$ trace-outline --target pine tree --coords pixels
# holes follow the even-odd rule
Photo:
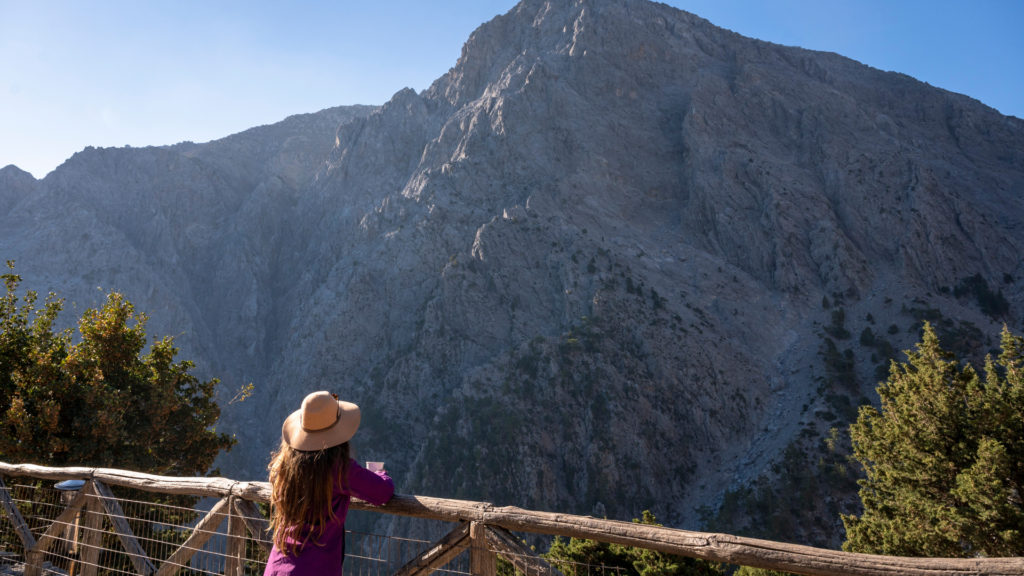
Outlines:
[[[925,324],[923,341],[909,355],[909,364],[892,362],[888,380],[880,384],[881,412],[870,406],[862,407],[857,422],[850,427],[854,450],[853,458],[863,465],[867,478],[861,481],[862,516],[842,516],[848,535],[843,547],[847,551],[890,555],[959,557],[1024,555],[1024,391],[1024,339],[1003,328],[1002,353],[997,361],[988,356],[983,379],[969,365],[961,366],[952,354],[942,350],[932,326]]]

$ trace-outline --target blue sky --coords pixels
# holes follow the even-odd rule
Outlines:
[[[374,2],[157,1],[55,2],[47,0],[0,0],[0,166],[15,164],[40,178],[84,146],[162,145],[187,140],[202,142],[297,114],[344,104],[381,104],[404,86],[422,90],[454,64],[467,37],[479,24],[513,7],[514,0],[378,0]],[[1024,0],[813,0],[669,0],[670,4],[744,35],[783,44],[839,53],[880,69],[900,71],[937,86],[976,98],[1007,115],[1024,116]]]

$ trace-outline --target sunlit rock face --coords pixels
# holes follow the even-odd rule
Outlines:
[[[820,404],[822,296],[841,295],[854,334],[869,311],[884,325],[899,315],[899,302],[916,297],[994,330],[970,303],[939,292],[976,272],[1002,287],[1012,304],[1011,326],[1020,326],[1020,282],[1003,286],[1004,273],[1021,278],[1024,204],[1024,123],[971,99],[837,56],[747,39],[680,10],[642,0],[526,1],[474,31],[454,68],[421,93],[405,89],[381,107],[343,107],[296,117],[207,144],[138,149],[86,149],[38,183],[9,168],[0,173],[0,248],[34,289],[59,291],[81,311],[110,289],[122,291],[151,316],[151,334],[171,334],[204,375],[222,378],[223,430],[236,434],[241,444],[219,461],[224,474],[247,479],[263,477],[283,419],[311,391],[328,389],[363,406],[363,425],[355,444],[361,460],[384,460],[403,491],[629,519],[649,507],[670,525],[695,526],[695,508],[765,469]],[[234,391],[249,381],[256,385],[252,398],[228,405]],[[856,368],[865,390],[871,390],[873,365]]]

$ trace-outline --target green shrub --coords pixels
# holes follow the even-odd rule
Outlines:
[[[840,308],[832,311],[832,323],[824,328],[826,332],[835,338],[840,339],[848,339],[851,335],[849,331],[845,328],[845,313],[844,309]]]
[[[958,299],[973,295],[983,313],[995,319],[1006,316],[1009,312],[1009,304],[1001,290],[992,291],[985,279],[979,273],[973,276],[964,278],[959,285],[955,287],[953,293]]]
[[[237,440],[213,428],[221,412],[215,400],[218,380],[202,381],[191,374],[192,361],[174,361],[178,352],[171,337],[146,341],[146,314],[135,314],[133,305],[118,293],[110,293],[102,308],[86,310],[78,325],[81,340],[73,344],[71,328],[57,333],[53,330],[63,303],[51,293],[42,309],[35,309],[36,293],[29,291],[23,300],[16,295],[21,278],[15,274],[13,262],[7,262],[10,272],[2,276],[7,292],[0,300],[0,431],[0,459],[10,462],[62,466],[73,465],[118,468],[164,475],[189,476],[207,474],[220,450],[230,450]]]
[[[556,536],[547,553],[543,557],[553,561],[560,561],[622,568],[628,576],[716,576],[725,574],[724,564],[644,549],[599,542],[592,540],[570,538],[567,542]],[[644,511],[642,519],[634,519],[633,522],[646,525],[659,526],[654,515],[648,511]]]
[[[819,354],[823,359],[826,371],[832,384],[840,384],[847,387],[853,387],[857,384],[854,369],[854,355],[851,349],[840,353],[834,341],[829,338],[825,338],[822,349]]]

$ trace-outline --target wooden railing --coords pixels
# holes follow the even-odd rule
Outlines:
[[[861,576],[1024,575],[1024,558],[912,558],[858,554],[721,534],[706,533],[574,515],[533,511],[512,507],[497,507],[487,503],[397,494],[387,504],[377,507],[353,498],[350,509],[458,523],[454,530],[399,569],[395,576],[426,576],[465,550],[470,549],[470,575],[495,576],[496,554],[502,555],[525,575],[557,573],[546,562],[520,543],[509,531],[588,539],[642,548],[708,560],[815,576],[857,575]],[[269,502],[270,486],[265,482],[242,482],[221,478],[167,477],[103,468],[58,468],[0,463],[0,475],[29,477],[51,480],[81,479],[88,482],[62,514],[65,522],[91,500],[101,504],[138,574],[168,576],[184,566],[221,521],[228,517],[228,551],[225,574],[242,575],[240,543],[248,530],[260,545],[269,548],[271,537],[266,519],[262,516],[254,502]],[[182,494],[221,498],[184,543],[157,569],[136,541],[108,486],[113,485],[167,494]],[[0,480],[0,499],[26,550],[26,576],[38,576],[42,558],[59,530],[59,523],[35,540]]]

